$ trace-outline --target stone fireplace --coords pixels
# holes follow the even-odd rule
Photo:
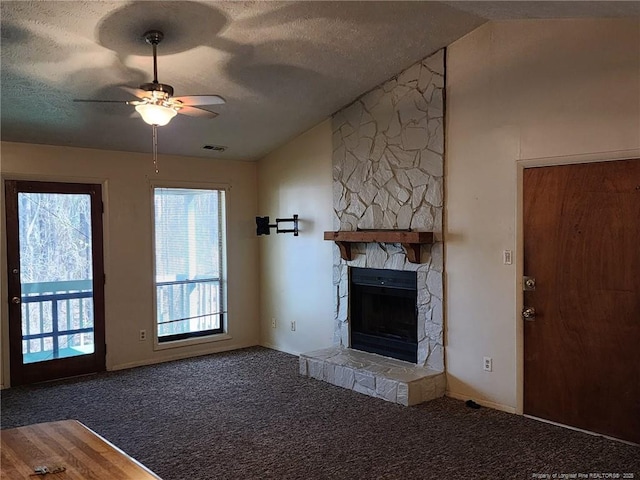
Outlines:
[[[405,230],[435,232],[435,241],[429,245],[422,245],[419,263],[411,263],[401,246],[395,243],[354,243],[351,247],[351,260],[342,259],[337,247],[334,252],[335,318],[334,348],[324,354],[318,353],[325,367],[309,363],[310,356],[301,356],[301,373],[403,404],[410,404],[444,394],[443,299],[443,250],[441,241],[443,201],[444,107],[444,50],[440,50],[366,94],[333,116],[333,188],[334,226],[337,231],[377,230]],[[364,383],[356,381],[356,373],[367,379],[365,364],[373,362],[372,370],[379,371],[383,357],[366,360],[359,351],[350,359],[353,336],[350,272],[354,268],[415,273],[416,351],[415,360],[410,364],[392,358],[393,368],[400,369],[389,378],[374,376],[383,387],[364,379]],[[398,384],[401,369],[407,377],[419,383],[429,394],[405,394],[406,388]],[[335,381],[346,369],[355,366],[353,383],[350,374]],[[333,358],[341,368],[338,375],[335,367],[327,367],[327,358]],[[429,375],[435,378],[433,389],[424,382]],[[395,383],[396,398],[388,390],[389,382]]]

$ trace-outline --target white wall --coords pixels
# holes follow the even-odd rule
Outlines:
[[[1,171],[3,179],[51,180],[102,183],[105,202],[104,233],[105,237],[106,315],[107,369],[115,369],[254,345],[258,344],[258,247],[253,224],[257,209],[257,167],[255,163],[224,161],[197,158],[161,156],[159,160],[160,174],[155,176],[151,154],[142,154],[2,142],[1,147]],[[150,181],[171,181],[228,184],[231,188],[227,196],[228,249],[228,332],[232,338],[227,340],[157,351],[153,351],[153,341],[140,342],[137,335],[140,329],[154,330],[153,305],[152,210]],[[4,387],[9,384],[7,303],[2,301],[2,350]],[[0,258],[3,299],[7,298],[6,283],[6,247],[5,224],[3,215]]]
[[[269,216],[273,224],[276,217],[287,218],[298,213],[300,220],[300,233],[297,238],[291,234],[275,234],[275,230],[268,236],[263,236],[258,239],[260,246],[260,320],[261,344],[276,349],[295,354],[331,346],[333,337],[334,293],[332,286],[332,268],[334,243],[323,240],[323,233],[332,229],[332,152],[330,120],[327,120],[260,160],[258,168],[259,188],[259,216]],[[296,332],[290,330],[291,321],[296,321]],[[272,318],[276,318],[276,329],[271,327]]]
[[[492,22],[481,27],[449,47],[447,61],[447,108],[445,178],[446,363],[450,395],[462,398],[471,398],[508,410],[521,411],[522,381],[522,326],[519,311],[521,307],[522,243],[520,231],[520,178],[523,165],[544,164],[625,157],[640,150],[640,21],[635,19]],[[502,265],[502,249],[515,251],[514,265]],[[493,356],[493,373],[482,372],[482,356]]]

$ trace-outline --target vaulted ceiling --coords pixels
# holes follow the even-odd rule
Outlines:
[[[163,30],[165,37],[158,48],[158,81],[174,86],[177,95],[218,94],[226,99],[226,105],[207,107],[219,114],[214,120],[179,115],[159,131],[160,153],[219,158],[255,160],[316,124],[362,94],[426,56],[461,37],[491,19],[640,16],[640,2],[507,2],[444,2],[422,1],[400,2],[279,2],[149,1],[131,2],[105,1],[1,1],[1,140],[143,152],[151,151],[151,127],[143,122],[130,104],[78,103],[73,99],[136,100],[121,86],[136,87],[153,79],[151,49],[141,37],[149,29]],[[224,154],[201,149],[210,144],[228,147]]]

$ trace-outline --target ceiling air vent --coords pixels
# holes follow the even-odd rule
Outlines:
[[[204,145],[202,148],[206,150],[209,150],[217,152],[224,152],[227,148],[226,146],[214,145]]]

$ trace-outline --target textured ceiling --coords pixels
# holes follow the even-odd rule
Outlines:
[[[151,150],[151,130],[128,105],[73,103],[73,99],[133,100],[120,86],[135,87],[152,79],[151,49],[140,37],[149,29],[163,30],[165,38],[159,47],[158,81],[173,85],[176,95],[220,94],[228,103],[211,109],[220,114],[212,120],[179,116],[158,132],[160,153],[208,157],[255,160],[316,124],[367,91],[440,48],[451,43],[489,19],[624,16],[640,15],[640,2],[200,2],[4,1],[1,2],[1,140],[145,152]],[[223,154],[201,149],[205,143],[228,146]]]

